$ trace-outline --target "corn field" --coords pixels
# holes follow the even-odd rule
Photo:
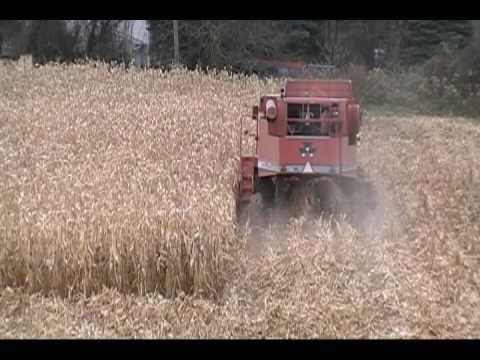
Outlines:
[[[246,248],[248,233],[239,235],[235,228],[233,186],[238,157],[238,120],[249,115],[260,94],[278,90],[278,83],[211,72],[128,72],[103,65],[31,68],[21,64],[0,67],[0,217],[3,225],[0,239],[0,337],[147,338],[476,338],[480,337],[480,128],[468,119],[366,115],[359,152],[360,163],[378,189],[381,205],[365,233],[342,220],[319,219],[313,223],[293,218],[286,227],[266,229],[263,252],[252,255]]]
[[[22,286],[32,290],[69,295],[79,292],[87,294],[109,287],[136,293],[158,292],[171,296],[179,292],[215,295],[221,286],[235,242],[233,222],[235,207],[233,189],[239,158],[239,120],[247,115],[258,93],[267,86],[254,79],[234,79],[223,73],[202,74],[180,70],[174,73],[126,71],[100,64],[88,66],[48,66],[37,69],[16,64],[16,68],[2,66],[0,149],[0,216],[3,224],[0,255],[0,283],[4,286]]]

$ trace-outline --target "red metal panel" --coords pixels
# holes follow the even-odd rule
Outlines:
[[[351,99],[344,98],[326,97],[284,97],[283,99],[286,103],[307,104],[329,104],[336,103],[341,104],[345,103]]]
[[[277,98],[276,102],[277,110],[277,118],[273,121],[269,121],[269,126],[268,127],[270,135],[282,137],[286,135],[287,130],[286,113],[286,105],[283,100]]]
[[[280,166],[303,164],[310,162],[311,165],[326,165],[334,166],[338,165],[338,138],[312,139],[305,138],[299,139],[286,138],[280,140]],[[301,154],[306,145],[311,149],[312,157],[302,157]]]
[[[279,139],[278,147],[272,146],[273,142],[269,141],[268,147],[266,142],[261,143],[259,147],[259,159],[262,163],[267,162],[275,165],[282,166],[305,164],[309,161],[312,166],[339,166],[341,160],[342,169],[346,170],[356,166],[356,146],[348,146],[348,138],[344,137],[341,140],[341,159],[339,151],[340,138],[310,139],[306,138],[302,139],[293,139],[289,138]],[[302,149],[304,149],[307,145],[310,149],[311,156],[302,157]]]
[[[256,62],[258,63],[279,67],[286,67],[290,69],[303,69],[305,65],[306,64],[302,61],[291,61],[273,60],[257,59]]]
[[[267,99],[276,99],[278,117],[273,121],[269,122],[265,119],[258,118],[257,123],[257,133],[258,137],[257,148],[258,162],[253,162],[258,168],[258,176],[271,176],[278,172],[286,171],[282,167],[292,166],[294,172],[299,167],[308,163],[313,167],[317,166],[317,170],[322,167],[334,169],[339,167],[342,174],[352,174],[352,169],[356,168],[356,146],[349,145],[349,130],[358,128],[359,105],[354,102],[351,81],[325,80],[321,81],[315,80],[288,81],[283,98],[274,95],[261,97],[260,110],[265,115],[265,103]],[[339,114],[338,118],[342,123],[342,129],[340,137],[286,137],[287,115],[286,103],[320,104],[331,103],[339,103]],[[244,191],[253,191],[252,163],[246,160],[245,165],[248,169],[242,171],[242,175],[246,173]],[[330,118],[324,117],[321,121],[326,121]],[[319,121],[314,119],[310,122]],[[246,184],[251,181],[252,185]]]
[[[241,157],[241,169],[240,192],[240,196],[248,195],[254,193],[254,178],[256,163],[256,157]]]
[[[348,80],[291,80],[286,82],[285,97],[320,97],[343,98],[353,98],[352,83]]]
[[[356,162],[357,160],[356,156],[357,146],[353,145],[353,146],[348,145],[348,139],[349,138],[346,137],[342,138],[342,158],[343,168],[348,169],[346,168],[351,168],[357,166]]]
[[[258,136],[259,138],[257,146],[258,156],[260,160],[278,164],[280,155],[279,148],[279,142],[281,138],[269,135],[268,130],[268,124],[266,120],[258,120]]]

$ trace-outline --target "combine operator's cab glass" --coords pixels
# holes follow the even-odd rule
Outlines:
[[[338,131],[338,123],[335,118],[338,114],[338,106],[325,104],[288,104],[287,107],[287,136],[305,136],[328,137],[335,136]]]

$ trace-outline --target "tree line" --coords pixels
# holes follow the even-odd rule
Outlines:
[[[478,42],[475,33],[475,20],[178,20],[178,28],[181,62],[188,67],[228,67],[234,70],[247,72],[255,70],[259,60],[299,60],[309,63],[329,64],[339,67],[354,63],[371,68],[378,66],[392,67],[417,65],[428,61],[446,47],[467,58],[476,52]],[[128,40],[118,35],[130,22],[125,20],[0,20],[0,48],[8,48],[7,43],[14,44],[18,53],[31,53],[35,62],[41,64],[51,61],[71,61],[81,58],[87,58],[108,61],[125,61],[128,57]],[[173,31],[172,20],[147,20],[151,40],[150,47],[151,63],[158,66],[168,66],[173,61]]]
[[[297,61],[301,63],[333,65],[336,70],[332,75],[352,79],[358,95],[364,104],[389,108],[400,106],[421,113],[453,113],[476,116],[480,110],[480,20],[177,20],[175,43],[173,20],[148,20],[150,61],[150,66],[168,68],[174,61],[174,43],[178,44],[179,59],[182,65],[191,68],[227,68],[235,72],[264,75],[278,74],[278,68],[268,63]],[[0,53],[2,57],[21,54],[31,54],[33,62],[40,65],[50,62],[71,62],[88,58],[103,61],[129,64],[132,54],[131,39],[120,34],[128,34],[130,20],[0,20]]]
[[[311,63],[331,64],[340,67],[352,63],[364,65],[371,68],[376,66],[378,59],[383,66],[413,65],[421,63],[433,57],[442,46],[446,45],[456,49],[464,49],[472,43],[474,32],[474,23],[470,20],[237,20],[179,20],[180,51],[182,63],[190,67],[231,67],[245,70],[257,59],[269,59],[300,60]],[[165,65],[172,61],[173,53],[173,33],[171,20],[148,20],[151,37],[151,54],[156,64]],[[381,55],[379,60],[375,55],[377,51]]]
[[[122,62],[128,61],[129,51],[129,39],[121,35],[123,30],[129,26],[129,20],[0,20],[0,53],[9,54],[31,54],[33,62],[40,65],[50,62],[70,62],[80,59],[88,59],[100,60],[109,62],[113,61]]]
[[[268,60],[289,61],[300,61],[307,64],[318,64],[333,65],[337,70],[335,76],[339,75],[354,79],[363,94],[375,94],[375,98],[382,98],[382,93],[395,93],[394,89],[403,89],[405,97],[412,96],[425,104],[433,99],[439,100],[432,108],[443,110],[448,109],[463,110],[467,102],[474,113],[480,106],[480,21],[474,20],[178,20],[178,33],[181,63],[190,68],[228,68],[236,72],[270,75],[277,72],[276,66],[269,65]],[[151,64],[167,68],[172,62],[174,54],[173,27],[172,20],[149,20]],[[372,70],[380,68],[384,71],[376,76]]]

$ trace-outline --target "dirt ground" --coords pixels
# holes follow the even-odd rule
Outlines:
[[[363,232],[341,219],[308,221],[302,218],[276,222],[262,234],[246,232],[240,241],[243,245],[236,259],[237,266],[222,297],[217,301],[184,297],[170,300],[158,295],[140,296],[121,294],[108,288],[96,296],[65,299],[24,293],[21,289],[6,288],[0,291],[0,338],[478,338],[480,334],[480,183],[480,128],[463,119],[367,117],[359,155],[362,166],[374,183],[379,195],[380,205]]]

